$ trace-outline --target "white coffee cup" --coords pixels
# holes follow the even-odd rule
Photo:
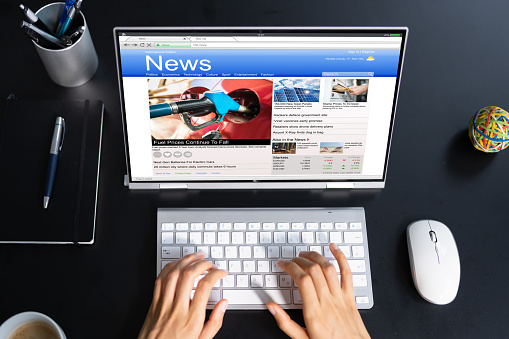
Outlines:
[[[56,322],[46,315],[36,312],[24,312],[15,315],[5,321],[0,327],[0,339],[8,339],[20,328],[24,325],[31,323],[42,322],[49,325],[49,326],[56,334],[58,339],[66,339],[64,332]]]

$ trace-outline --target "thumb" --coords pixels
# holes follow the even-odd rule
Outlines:
[[[293,338],[309,338],[308,334],[305,328],[302,327],[290,318],[290,316],[277,304],[273,302],[267,303],[267,307],[271,313],[274,317],[280,329],[290,337]]]
[[[224,315],[228,305],[228,302],[225,298],[217,303],[210,315],[208,320],[205,324],[199,337],[200,339],[204,339],[213,338],[221,328],[223,321]]]

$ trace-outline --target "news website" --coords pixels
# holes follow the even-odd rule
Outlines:
[[[150,36],[126,40],[120,48],[131,174],[134,181],[167,180],[178,181],[213,180],[275,180],[382,179],[386,160],[400,54],[401,38],[368,38],[352,44],[352,39],[307,42],[295,38],[279,41],[252,38],[245,40],[210,37],[174,37],[168,42],[154,42]]]

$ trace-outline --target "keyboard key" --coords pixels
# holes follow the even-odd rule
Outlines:
[[[162,223],[161,226],[161,230],[164,231],[170,231],[174,230],[175,226],[174,223]]]
[[[246,230],[247,226],[247,224],[245,223],[234,223],[234,230]]]
[[[265,275],[265,286],[268,288],[274,288],[278,287],[278,276],[276,275]]]
[[[353,275],[353,286],[356,287],[367,287],[367,276],[365,275]]]
[[[323,256],[328,259],[334,258],[334,257],[328,246],[323,246]]]
[[[300,242],[300,232],[288,232],[288,243],[293,244],[299,244]]]
[[[176,230],[188,230],[189,226],[189,224],[187,223],[176,223]]]
[[[187,244],[187,232],[176,232],[176,238],[175,243],[178,244]]]
[[[211,252],[210,254],[211,258],[223,258],[223,247],[219,246],[211,246]]]
[[[222,284],[223,288],[230,288],[235,287],[235,276],[231,275],[228,275],[228,276],[222,279]]]
[[[247,275],[237,275],[236,278],[237,283],[237,287],[249,287],[249,276]],[[223,296],[225,291],[223,289]]]
[[[328,233],[326,232],[316,232],[316,243],[320,244],[324,244],[328,243]]]
[[[206,244],[214,244],[216,243],[215,232],[204,232],[203,235],[203,243]]]
[[[189,235],[189,243],[192,244],[201,244],[201,232],[190,232]]]
[[[268,253],[267,257],[270,258],[280,258],[279,247],[280,246],[268,246],[267,251],[268,249]]]
[[[280,275],[279,278],[279,287],[284,288],[291,288],[292,284],[292,280],[290,276],[291,275]]]
[[[162,258],[165,259],[176,259],[181,258],[180,247],[172,246],[168,246],[166,247],[162,247]]]
[[[302,232],[302,243],[307,244],[313,244],[314,242],[314,233],[312,232]]]
[[[352,272],[353,273],[366,272],[366,264],[364,260],[348,260],[349,265]]]
[[[251,258],[252,257],[251,252],[251,247],[249,246],[240,246],[239,249],[239,257],[245,259]]]
[[[232,232],[232,244],[244,244],[244,233],[242,232]]]
[[[261,228],[261,223],[256,222],[252,222],[248,224],[248,228],[251,230],[260,230]]]
[[[195,253],[195,247],[193,246],[186,246],[182,247],[182,256],[185,256],[190,254]]]
[[[359,296],[355,297],[355,300],[357,304],[368,304],[369,302],[369,297],[365,296]]]
[[[359,244],[363,243],[363,237],[362,232],[344,232],[344,242],[347,243],[352,243]]]
[[[325,222],[327,223],[322,223],[320,224],[320,228],[323,230],[332,230],[333,228],[333,223],[329,222]]]
[[[162,244],[173,244],[173,233],[171,232],[164,232],[161,234],[162,240],[161,238]]]
[[[231,273],[238,273],[242,272],[241,266],[241,262],[239,261],[235,261],[231,260],[233,261],[229,261],[229,267],[228,271]]]
[[[275,230],[275,223],[264,223],[262,224],[263,230]]]
[[[286,259],[290,259],[294,258],[293,247],[291,246],[282,246],[281,251],[281,257]]]
[[[292,223],[292,229],[295,230],[304,230],[304,223]]]
[[[285,272],[277,266],[277,260],[272,260],[271,263],[271,271],[272,273],[276,273]]]
[[[227,261],[225,260],[217,260],[219,261],[215,261],[214,264],[218,269],[227,270],[228,270]]]
[[[251,287],[256,288],[262,288],[263,286],[263,280],[264,280],[262,275],[251,275]]]
[[[301,298],[300,291],[298,290],[294,290],[293,293],[293,300],[294,304],[302,304],[302,300]]]
[[[248,261],[244,260],[243,263],[243,272],[246,273],[254,273],[256,270],[255,261]]]
[[[246,232],[245,239],[245,243],[248,244],[257,244],[258,242],[258,233],[256,232]]]
[[[265,247],[263,246],[253,246],[253,257],[255,258],[262,259],[266,257],[265,251]]]
[[[225,258],[237,258],[237,247],[235,246],[225,246],[224,253],[225,251]]]
[[[291,304],[292,300],[290,290],[280,290],[261,289],[257,290],[223,290],[223,298],[228,299],[230,305],[265,305],[267,302],[272,301],[278,304],[282,305],[286,305]]]
[[[230,242],[230,233],[228,232],[218,232],[217,235],[217,243],[220,244],[229,244]]]
[[[286,233],[284,232],[274,232],[274,243],[277,244],[282,244],[286,243]]]
[[[341,232],[330,232],[330,242],[338,244],[342,243],[342,237]]]
[[[318,223],[306,223],[306,229],[309,230],[318,230],[319,226]]]
[[[203,223],[191,223],[191,230],[203,230]]]
[[[231,230],[232,228],[232,223],[226,222],[223,222],[219,223],[219,229],[222,230]]]
[[[280,230],[289,230],[290,228],[290,223],[277,223],[277,229]]]
[[[352,256],[355,258],[363,258],[364,256],[364,247],[362,246],[352,246]]]
[[[342,230],[346,230],[347,228],[347,223],[343,222],[339,222],[335,223],[335,229],[338,230],[338,229]]]
[[[272,233],[270,232],[260,232],[260,244],[271,244],[272,242]]]
[[[221,300],[221,291],[219,290],[211,290],[208,301],[208,304],[214,304]]]
[[[350,229],[357,230],[358,230],[362,229],[362,223],[358,222],[354,222],[350,223]]]
[[[205,223],[205,230],[217,230],[218,226],[218,224],[217,223],[207,222],[209,223]]]
[[[205,256],[204,258],[208,259],[209,257],[209,247],[207,246],[197,246],[197,252],[203,252]]]
[[[263,261],[259,260],[257,263],[257,272],[263,273],[267,273],[270,272],[270,265],[269,261]]]

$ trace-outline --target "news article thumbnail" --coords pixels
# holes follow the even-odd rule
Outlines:
[[[170,140],[194,140],[223,139],[231,140],[231,144],[249,143],[270,145],[271,132],[273,83],[272,79],[236,79],[154,78],[148,80],[148,100],[151,118],[150,122],[153,144],[160,146],[173,144]]]

